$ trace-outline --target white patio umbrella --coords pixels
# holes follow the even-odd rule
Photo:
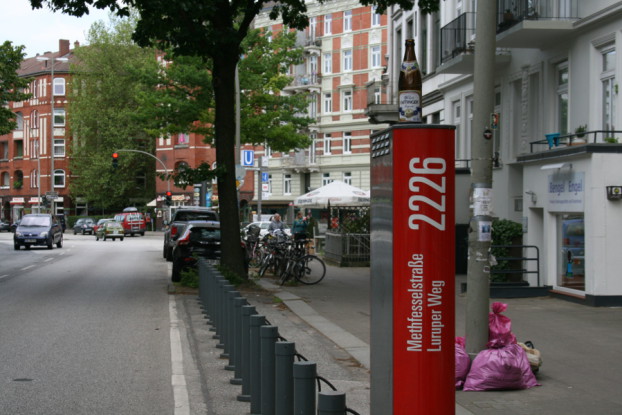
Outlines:
[[[324,208],[338,206],[369,206],[370,202],[369,193],[363,190],[340,181],[334,181],[326,185],[298,197],[294,201],[295,206],[310,208]]]

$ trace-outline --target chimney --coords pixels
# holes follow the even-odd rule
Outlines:
[[[64,39],[60,39],[59,42],[59,56],[62,57],[66,55],[70,52],[70,47],[69,49],[70,44],[69,40]]]

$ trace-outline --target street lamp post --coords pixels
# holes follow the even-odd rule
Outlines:
[[[40,162],[39,140],[38,138],[35,142],[35,149],[37,156],[37,195],[38,199],[37,206],[37,213],[41,213],[41,190],[40,171],[41,171]]]
[[[58,61],[67,62],[69,58],[57,57],[37,57],[36,59],[39,61],[50,61],[51,67],[50,71],[51,75],[50,98],[51,107],[50,122],[50,192],[54,192],[54,173],[55,169],[54,156],[54,72],[55,62]],[[51,210],[54,215],[54,199],[51,202]]]

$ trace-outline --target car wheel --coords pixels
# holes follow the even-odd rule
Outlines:
[[[28,249],[26,250],[30,249],[31,245],[30,247],[30,244],[26,244],[24,245],[25,249]]]
[[[61,237],[57,243],[57,245],[56,243],[57,248],[62,248],[63,244],[63,240],[62,235]]]
[[[179,282],[181,279],[181,264],[177,261],[173,261],[172,272],[172,281],[175,282]]]
[[[166,259],[167,257],[167,248],[165,243],[163,246],[163,258]]]
[[[47,244],[47,249],[52,249],[53,247],[53,239],[51,236]]]
[[[120,241],[123,241],[124,239],[124,237],[122,237],[121,236]]]
[[[112,241],[115,241],[115,238],[113,236]]]
[[[20,245],[18,244],[14,244],[14,250],[20,250]]]
[[[173,261],[172,253],[172,249],[168,248],[167,251],[166,260],[169,262]]]
[[[145,232],[141,232],[140,235],[143,236],[145,235]]]
[[[107,238],[104,234],[103,239],[103,241],[106,241]]]
[[[74,228],[73,234],[76,235],[77,235],[77,232]]]

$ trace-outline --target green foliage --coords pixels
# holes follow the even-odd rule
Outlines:
[[[13,187],[16,189],[21,189],[23,185],[23,182],[20,180],[15,180],[13,184]]]
[[[511,248],[503,248],[497,246],[506,245],[520,244],[522,235],[522,225],[519,223],[505,219],[494,219],[492,226],[492,242],[491,253],[496,258],[501,258],[510,256]],[[496,265],[491,269],[498,271],[513,269],[512,261],[498,259]],[[507,274],[493,274],[492,281],[503,281],[507,280]]]
[[[577,137],[582,137],[584,136],[586,131],[587,131],[587,124],[583,125],[579,125],[575,130],[575,133]]]
[[[603,142],[608,143],[618,143],[618,139],[615,137],[605,137],[603,140]]]
[[[180,284],[187,287],[194,288],[199,288],[199,277],[197,268],[189,268],[181,271],[181,277]]]
[[[19,102],[27,99],[32,95],[23,93],[22,90],[28,86],[29,79],[19,77],[17,72],[24,58],[25,54],[23,53],[24,45],[14,47],[11,41],[5,41],[0,47],[0,135],[8,134],[17,127],[16,118],[15,114],[3,104],[10,102]]]
[[[155,150],[155,141],[144,132],[152,121],[140,116],[140,103],[136,97],[148,88],[142,78],[145,73],[156,73],[158,69],[154,50],[141,48],[132,42],[131,37],[135,23],[135,17],[127,19],[113,18],[110,27],[106,27],[103,22],[94,23],[88,35],[89,46],[77,48],[74,52],[79,63],[71,68],[74,74],[69,90],[69,119],[74,137],[74,145],[70,149],[73,178],[70,187],[72,194],[84,198],[93,206],[105,209],[121,208],[130,204],[130,200],[151,200],[154,194],[153,179],[155,175],[154,160],[143,154],[128,152],[119,152],[119,169],[112,169],[111,153],[123,149],[138,150],[153,154]]]

